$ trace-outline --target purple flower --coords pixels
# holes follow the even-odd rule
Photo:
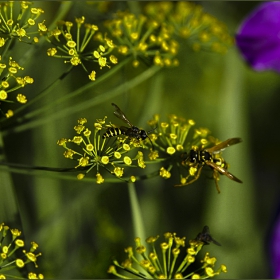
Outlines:
[[[273,273],[273,278],[276,279],[280,279],[280,214],[279,214],[273,229],[271,243],[270,249],[271,261]]]
[[[277,2],[267,2],[260,5],[244,20],[239,29],[236,36],[236,43],[245,60],[248,62],[251,67],[257,71],[273,70],[280,73],[280,2],[276,1]]]

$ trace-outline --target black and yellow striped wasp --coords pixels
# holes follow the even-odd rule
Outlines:
[[[107,138],[116,136],[120,135],[124,135],[130,137],[130,138],[134,138],[138,140],[145,140],[147,137],[150,141],[153,148],[153,144],[151,140],[148,135],[149,131],[148,133],[144,130],[140,129],[132,124],[118,106],[114,103],[112,103],[112,106],[114,106],[116,110],[114,111],[114,115],[126,123],[129,127],[122,126],[120,127],[109,127],[103,135],[103,138]]]
[[[228,171],[228,165],[221,155],[221,151],[230,146],[242,142],[241,138],[230,138],[212,147],[204,149],[200,149],[197,147],[192,148],[189,153],[184,153],[183,155],[185,158],[182,163],[183,166],[193,167],[193,168],[197,169],[193,179],[187,181],[183,184],[174,186],[179,187],[186,185],[189,185],[198,179],[201,173],[203,166],[207,165],[213,169],[213,177],[215,181],[217,191],[220,193],[220,190],[218,184],[219,174],[225,175],[230,179],[239,183],[243,182]]]

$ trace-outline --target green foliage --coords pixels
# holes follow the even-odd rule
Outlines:
[[[17,2],[1,2],[0,43],[1,60],[0,117],[0,221],[23,232],[26,243],[37,241],[42,256],[37,260],[39,272],[46,278],[107,278],[112,256],[119,260],[126,258],[124,251],[137,235],[142,239],[166,232],[177,232],[179,236],[187,236],[187,240],[194,239],[200,229],[207,223],[223,247],[209,246],[209,250],[217,259],[218,265],[226,264],[228,272],[217,277],[240,278],[270,277],[266,261],[264,237],[277,202],[277,191],[274,182],[265,183],[271,169],[276,172],[279,165],[274,149],[278,142],[268,139],[271,125],[277,126],[265,112],[271,105],[279,115],[278,109],[271,100],[278,99],[279,77],[272,73],[257,74],[246,68],[233,46],[232,34],[237,27],[241,9],[244,14],[249,5],[230,2],[218,2],[197,4],[184,2],[100,1],[36,1],[32,4]],[[199,178],[192,184],[179,188],[173,186],[196,174],[181,156],[194,146],[201,149],[233,137],[241,137],[244,142],[217,155],[231,164],[230,170],[244,181],[243,186],[221,175],[219,183],[221,194],[216,193],[212,167],[205,165]],[[106,116],[106,124],[113,128],[126,125],[113,115],[112,103],[118,104],[132,124],[147,131],[157,128],[149,134],[152,144],[149,139],[137,141],[133,138],[122,135],[102,140],[107,128],[101,121]],[[110,157],[108,168],[107,158],[95,156],[86,159],[87,148],[75,138],[73,128],[81,118],[87,118],[87,127],[96,137],[92,144],[102,141],[114,150],[102,155]],[[162,123],[168,123],[171,130],[172,122],[182,127],[188,122],[190,130],[182,143],[176,142],[174,131],[164,130]],[[59,144],[77,144],[80,157],[76,160],[68,160],[63,155],[63,150],[57,143],[59,139],[66,139]],[[133,164],[129,167],[128,161],[120,163],[114,158],[115,150],[130,158]],[[113,168],[119,165],[126,170],[122,179]],[[260,155],[264,166],[256,166],[256,155]],[[121,149],[125,143],[132,148],[127,154]],[[224,8],[228,11],[225,24],[217,19],[225,19]],[[20,276],[28,277],[29,268]],[[159,158],[150,155],[159,150]],[[81,173],[85,176],[79,181],[76,176]],[[259,177],[262,171],[267,178]],[[155,118],[160,113],[160,122]],[[276,131],[275,140],[280,137]],[[102,177],[95,177],[101,171]],[[271,203],[263,203],[264,198]]]

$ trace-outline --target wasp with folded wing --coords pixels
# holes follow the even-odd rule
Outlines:
[[[200,149],[196,147],[192,148],[189,153],[185,153],[182,155],[186,157],[181,164],[189,167],[193,167],[196,171],[193,179],[188,181],[188,180],[184,183],[180,185],[175,185],[176,187],[180,187],[185,185],[189,185],[198,179],[201,173],[203,166],[207,165],[213,169],[213,177],[215,181],[217,191],[220,193],[220,190],[218,184],[219,174],[226,175],[230,179],[239,183],[243,182],[228,171],[228,165],[225,161],[220,154],[222,150],[230,146],[242,142],[241,138],[230,138],[225,141],[218,144],[212,147],[204,149]]]
[[[204,245],[209,245],[211,242],[216,245],[221,246],[221,244],[215,240],[214,240],[210,234],[210,231],[208,226],[204,226],[202,232],[198,234],[196,238],[195,239],[196,241],[200,241],[204,243]]]
[[[147,137],[151,143],[151,144],[153,148],[153,144],[151,140],[148,135],[149,132],[147,132],[144,130],[140,129],[132,124],[121,110],[116,104],[112,103],[112,105],[117,109],[114,111],[114,115],[126,123],[129,127],[122,126],[120,127],[109,127],[103,135],[103,138],[107,138],[116,136],[120,135],[124,135],[130,137],[130,138],[134,138],[138,140],[145,140]]]

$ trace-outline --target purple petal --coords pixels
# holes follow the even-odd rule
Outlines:
[[[238,30],[236,37],[236,43],[244,58],[256,71],[273,70],[280,73],[280,2],[267,2],[258,7],[247,17]]]
[[[272,233],[271,252],[271,257],[273,273],[273,278],[276,279],[280,279],[280,215],[278,215],[278,220],[277,218],[276,223]]]

